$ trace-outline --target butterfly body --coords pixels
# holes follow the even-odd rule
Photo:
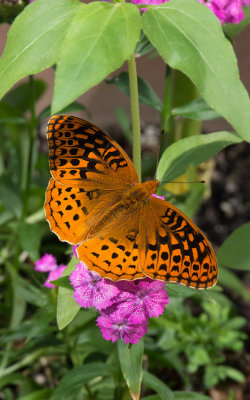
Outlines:
[[[50,168],[52,175],[46,194],[45,209],[46,216],[51,228],[58,236],[60,240],[79,245],[77,251],[79,257],[90,269],[94,270],[104,277],[115,281],[141,279],[147,276],[153,279],[176,282],[196,288],[205,288],[213,286],[217,280],[217,262],[211,246],[204,235],[188,217],[170,203],[153,197],[152,193],[156,193],[159,184],[157,180],[140,183],[133,165],[128,156],[114,140],[93,124],[75,117],[65,116],[55,116],[50,119],[48,126],[48,136],[50,151]]]

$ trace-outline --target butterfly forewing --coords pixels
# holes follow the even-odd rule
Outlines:
[[[105,188],[119,185],[137,183],[138,179],[135,169],[130,159],[118,144],[107,134],[91,123],[75,117],[61,115],[52,117],[49,121],[47,131],[49,146],[49,157],[50,169],[54,179],[63,184],[71,186],[91,185],[95,188]]]
[[[145,274],[153,279],[164,280],[170,282],[178,282],[184,285],[202,289],[214,286],[217,281],[218,270],[215,256],[212,247],[204,235],[194,223],[190,220],[179,210],[168,202],[155,198],[151,198],[141,215],[140,224],[140,231],[145,232],[140,237],[139,250],[140,248],[140,262],[142,270]]]
[[[47,130],[49,145],[49,160],[52,177],[46,192],[45,209],[46,218],[50,225],[51,230],[56,233],[61,240],[74,244],[78,244],[85,240],[88,232],[96,226],[103,215],[116,203],[120,200],[122,193],[130,185],[138,182],[138,178],[131,160],[116,142],[94,125],[79,118],[64,115],[51,117]]]

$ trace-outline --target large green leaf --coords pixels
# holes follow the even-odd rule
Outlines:
[[[113,71],[120,67],[124,62],[130,58],[134,51],[137,43],[140,37],[140,26],[141,22],[139,10],[134,4],[117,3],[113,4],[102,2],[93,2],[82,6],[73,19],[62,46],[56,71],[55,88],[52,106],[52,114],[59,111],[93,86],[97,84]]]
[[[140,398],[141,385],[142,377],[142,360],[144,352],[144,347],[143,340],[140,340],[137,344],[130,347],[119,339],[118,346],[118,351],[121,368],[125,380],[130,392],[132,399],[135,400]]]
[[[22,13],[16,18],[9,31],[6,46],[3,54],[0,60],[0,79],[1,83],[0,90],[0,98],[11,88],[14,83],[27,75],[37,73],[51,66],[56,63],[59,50],[63,39],[73,16],[83,4],[76,0],[37,0],[26,7]]]
[[[220,248],[217,253],[217,257],[219,264],[233,269],[250,271],[250,223],[245,223],[233,232],[225,241]]]
[[[159,181],[170,181],[184,173],[191,164],[196,166],[214,156],[219,151],[231,144],[238,143],[243,140],[237,135],[229,132],[222,131],[204,135],[192,136],[179,140],[168,147],[164,152],[159,163],[156,176]]]
[[[195,0],[172,0],[159,6],[150,9],[142,15],[142,22],[144,31],[148,38],[158,51],[166,63],[175,69],[180,70],[191,79],[209,105],[230,122],[242,138],[250,141],[250,102],[247,92],[240,80],[236,57],[230,43],[225,37],[218,19],[209,9]]]
[[[79,311],[80,307],[73,297],[73,287],[71,291],[71,289],[63,287],[59,287],[58,293],[57,308],[57,320],[58,328],[61,330],[67,326],[75,317]],[[63,276],[68,276],[74,269],[78,262],[78,260],[74,257],[73,257],[67,267],[63,272]]]

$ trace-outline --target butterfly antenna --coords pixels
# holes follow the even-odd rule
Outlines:
[[[161,147],[164,134],[164,130],[161,131],[159,146],[158,147],[156,161],[156,167],[154,176],[154,180],[156,180],[156,174],[159,161],[160,151]]]
[[[161,184],[172,183],[170,184],[175,183],[186,183],[188,184],[193,183],[191,184],[195,183],[198,184],[196,183],[201,183],[205,184],[206,182],[205,180],[202,180],[198,181],[162,181],[160,182]]]

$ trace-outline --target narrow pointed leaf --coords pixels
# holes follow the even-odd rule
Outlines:
[[[64,287],[59,287],[58,293],[57,308],[57,324],[60,331],[67,326],[75,317],[79,313],[80,307],[73,297],[73,292],[71,289]],[[78,262],[78,261],[74,256],[63,272],[63,276],[68,276],[74,269]]]
[[[118,342],[118,351],[120,363],[124,378],[128,387],[130,391],[131,396],[133,400],[136,400],[140,398],[140,394],[142,377],[142,359],[144,351],[144,344],[142,339],[137,344],[130,347],[126,344],[120,340]]]
[[[52,104],[52,114],[59,111],[89,89],[100,82],[109,74],[121,66],[124,62],[130,58],[134,51],[137,43],[140,37],[140,26],[141,20],[139,11],[136,6],[132,4],[118,3],[112,4],[104,2],[93,2],[88,4],[82,4],[81,8],[74,18],[70,28],[64,40],[56,71],[55,88],[54,96]]]
[[[171,1],[150,9],[142,15],[142,21],[144,32],[167,64],[173,68],[181,71],[191,79],[208,104],[227,120],[243,139],[250,141],[250,102],[247,92],[240,80],[237,62],[232,46],[225,37],[218,19],[209,9],[195,0],[171,0]]]
[[[56,388],[51,398],[49,399],[54,400],[74,399],[79,398],[77,394],[83,386],[83,385],[88,383],[95,378],[107,377],[111,375],[113,371],[112,367],[106,364],[99,362],[92,362],[73,369],[65,374],[59,384]]]
[[[173,400],[175,399],[174,394],[168,386],[158,378],[152,374],[144,370],[143,373],[143,383],[148,387],[152,389],[159,395],[162,400]]]
[[[193,100],[188,103],[181,106],[175,108],[171,110],[171,115],[176,116],[180,116],[184,118],[187,118],[197,120],[210,120],[220,118],[222,117],[206,103],[203,98],[200,97],[194,100]]]

